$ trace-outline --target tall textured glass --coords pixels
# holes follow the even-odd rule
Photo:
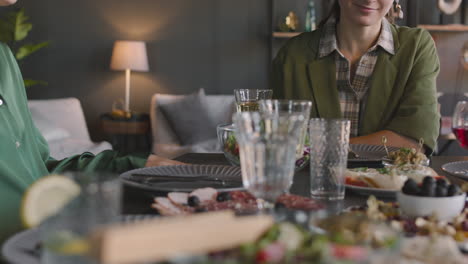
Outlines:
[[[326,119],[314,118],[310,120],[309,126],[310,146],[311,150],[310,155],[310,175],[311,179],[310,184],[311,194],[312,198],[327,200],[340,200],[344,199],[345,193],[344,178],[347,162],[347,158],[349,146],[350,120],[334,119]]]
[[[254,111],[258,111],[259,107],[258,100],[271,99],[273,94],[273,90],[265,89],[235,89],[234,92],[237,108],[237,112]]]
[[[259,199],[259,205],[260,209],[271,208],[281,194],[289,190],[294,173],[294,168],[296,147],[300,138],[301,129],[306,121],[302,116],[285,114],[275,115],[267,114],[256,112],[241,112],[234,114],[233,118],[236,126],[235,135],[239,145],[242,176],[244,187],[255,196]]]

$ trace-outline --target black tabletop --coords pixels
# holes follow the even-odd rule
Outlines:
[[[157,193],[150,193],[128,186],[124,186],[123,199],[123,203],[122,214],[157,214],[150,206],[154,197],[158,195]],[[189,153],[176,158],[176,160],[187,163],[194,164],[225,165],[229,165],[223,154],[203,153]],[[309,196],[310,176],[309,168],[307,167],[295,174],[294,178],[294,182],[290,190],[291,193],[304,196]],[[346,189],[346,193],[344,201],[338,202],[330,202],[326,205],[334,210],[340,210],[352,206],[364,205],[368,197],[354,193]],[[441,166],[446,163],[455,161],[468,160],[468,156],[459,157],[451,156],[436,156],[431,158],[431,167],[438,173],[447,177],[451,181],[460,184],[464,181],[447,174],[441,170]]]

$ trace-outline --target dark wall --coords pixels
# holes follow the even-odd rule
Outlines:
[[[208,94],[230,94],[234,88],[266,88],[268,81],[269,47],[269,19],[268,0],[119,0],[39,0],[21,0],[11,8],[24,7],[34,26],[29,38],[34,41],[47,40],[51,42],[51,46],[31,56],[22,68],[25,77],[49,81],[48,87],[36,87],[28,88],[29,99],[76,97],[81,101],[92,137],[97,140],[102,136],[99,129],[99,114],[110,111],[113,100],[124,97],[124,72],[110,71],[109,64],[114,40],[142,40],[147,42],[150,72],[144,73],[132,73],[131,108],[136,111],[148,112],[151,95],[155,93],[171,93],[176,94],[189,93],[203,86]]]

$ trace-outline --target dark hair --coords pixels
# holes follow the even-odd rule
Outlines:
[[[318,26],[319,28],[324,26],[324,25],[331,17],[335,17],[338,21],[340,17],[340,6],[338,0],[335,0],[332,4],[329,12],[325,18],[320,21]],[[394,12],[393,8],[390,8],[390,9],[386,16],[387,20],[391,23],[394,23],[395,21],[394,16]]]

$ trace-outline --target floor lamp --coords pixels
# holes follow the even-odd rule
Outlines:
[[[132,70],[134,71],[147,72],[149,69],[145,42],[141,41],[116,41],[114,44],[112,55],[110,68],[113,70],[125,70],[125,99],[124,110],[126,113],[130,113],[130,75]]]

